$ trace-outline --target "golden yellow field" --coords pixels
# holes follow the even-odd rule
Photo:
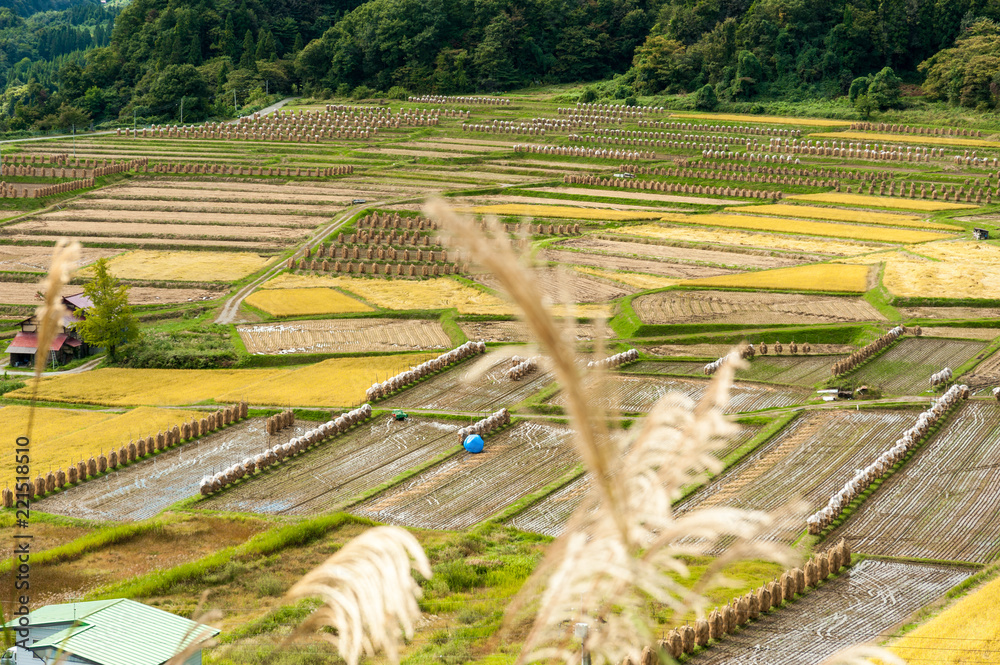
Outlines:
[[[994,662],[989,655],[996,652],[996,644],[1000,636],[1000,579],[995,579],[973,593],[965,597],[930,620],[897,639],[890,647],[891,651],[909,663],[932,663],[936,665],[958,665]]]
[[[242,388],[249,390],[257,382],[273,379],[291,370],[283,369],[221,370],[122,369],[107,368],[77,374],[43,378],[39,387],[39,399],[49,401],[99,404],[111,406],[175,406],[193,404],[213,399],[218,395]],[[7,396],[24,399],[31,396],[31,384],[22,389],[9,393]]]
[[[586,266],[574,266],[573,268],[579,272],[615,281],[644,290],[661,288],[677,284],[683,281],[678,279],[651,275],[643,273],[610,271]]]
[[[319,274],[297,274],[284,272],[263,284],[260,289],[295,289],[318,288],[333,288],[339,286],[339,284],[336,277]]]
[[[866,226],[848,224],[748,215],[722,214],[701,214],[691,215],[670,213],[663,216],[662,220],[692,224],[741,228],[783,233],[791,233],[869,241],[893,243],[915,243],[948,238],[944,234],[935,232]]]
[[[417,281],[337,277],[338,285],[350,292],[381,308],[399,310],[456,308],[462,314],[516,314],[514,306],[496,296],[447,277],[440,277]]]
[[[622,221],[656,219],[661,215],[654,211],[626,211],[596,208],[589,208],[569,206],[551,205],[517,204],[494,204],[480,206],[456,208],[457,212],[468,214],[487,214],[500,216],[509,215],[531,217],[563,218],[589,220],[610,221]]]
[[[683,286],[707,286],[780,290],[830,291],[862,293],[867,290],[869,267],[860,265],[830,264],[818,264],[728,275],[684,281]]]
[[[274,259],[247,252],[173,251],[147,250],[136,250],[119,255],[109,260],[110,271],[117,277],[125,279],[164,280],[181,281],[235,281],[261,269]],[[86,276],[91,274],[92,269],[86,267],[78,273]]]
[[[950,242],[933,243],[910,249],[908,253],[896,253],[871,256],[887,262],[883,276],[883,284],[893,295],[905,297],[958,298],[987,298],[1000,291],[1000,248],[990,244],[971,241],[954,241]]]
[[[968,137],[953,137],[921,135],[851,131],[838,132],[817,133],[811,134],[811,138],[847,139],[869,141],[869,142],[908,143],[927,145],[959,146],[1000,148],[1000,142]]]
[[[255,384],[250,392],[238,389],[218,397],[219,401],[237,401],[244,398],[252,404],[282,406],[314,406],[319,407],[354,406],[365,400],[365,390],[377,380],[381,381],[437,356],[437,352],[380,356],[361,358],[336,358],[286,373],[279,377]]]
[[[372,308],[331,288],[281,288],[256,291],[246,298],[245,302],[274,316],[295,316],[374,311]]]
[[[674,121],[683,121],[688,119],[697,120],[711,120],[744,123],[762,123],[826,127],[850,126],[850,121],[827,119],[760,115],[712,113],[671,113],[670,119]]]
[[[840,240],[824,240],[812,239],[802,236],[792,236],[734,230],[706,229],[694,227],[666,226],[647,224],[614,229],[616,233],[633,236],[689,242],[718,244],[752,248],[760,248],[843,256],[851,256],[868,253],[885,245],[865,244]]]
[[[121,414],[105,412],[47,408],[36,409],[34,430],[31,445],[31,452],[33,476],[60,469],[68,469],[69,465],[118,448],[139,436],[147,436],[165,428],[190,420],[199,414],[189,411],[143,407]],[[24,406],[8,406],[0,410],[0,430],[19,434],[26,429],[29,408]],[[2,465],[0,469],[0,484],[10,486],[14,484],[14,470],[11,465]]]
[[[853,223],[876,224],[916,228],[936,229],[950,231],[963,231],[962,227],[955,225],[929,221],[916,216],[896,213],[850,210],[839,208],[781,204],[766,204],[747,208],[728,208],[724,211],[733,213],[750,212],[757,214],[814,219]]]
[[[810,201],[861,207],[892,208],[928,212],[948,210],[971,209],[977,207],[973,204],[958,203],[925,199],[913,199],[898,197],[880,196],[831,192],[795,195],[786,197],[790,200]]]

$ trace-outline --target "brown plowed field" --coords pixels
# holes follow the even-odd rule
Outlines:
[[[532,335],[526,324],[520,321],[458,321],[459,326],[470,340],[489,342],[528,342],[533,339]],[[572,337],[578,341],[589,341],[594,339],[595,329],[594,324],[571,322],[573,332]]]
[[[572,431],[565,427],[535,422],[519,422],[503,432],[486,438],[485,452],[471,455],[463,450],[401,484],[352,509],[353,513],[379,521],[419,528],[463,530],[487,519],[521,498],[570,473],[579,462],[571,441]]]
[[[692,665],[816,665],[842,649],[865,642],[879,642],[916,610],[940,597],[971,574],[971,570],[955,567],[873,560],[862,561],[809,593],[786,608],[768,613],[689,660]]]
[[[416,141],[416,142],[396,144],[395,147],[423,149],[438,149],[444,151],[457,151],[469,153],[484,153],[502,151],[508,151],[513,148],[513,143],[502,144],[492,146],[479,144],[436,141]]]
[[[531,271],[531,276],[543,298],[548,304],[571,303],[605,302],[636,291],[620,285],[615,285],[574,272],[541,268]],[[475,280],[499,292],[504,291],[493,274],[482,274],[476,276]]]
[[[351,196],[339,195],[312,194],[288,192],[257,191],[253,189],[246,189],[238,191],[214,190],[210,188],[197,189],[193,188],[167,188],[162,187],[135,187],[126,192],[115,192],[116,197],[129,200],[166,199],[184,200],[284,202],[294,203],[306,201],[319,203],[346,202]]]
[[[748,325],[777,324],[800,324],[869,321],[884,321],[885,317],[863,299],[783,293],[706,291],[669,291],[640,296],[632,301],[633,308],[643,322],[653,324],[672,324],[708,321],[714,324],[739,323]]]
[[[508,358],[496,362],[478,377],[472,377],[470,365],[463,365],[456,369],[442,373],[377,404],[377,408],[409,408],[480,413],[493,412],[503,407],[509,407],[521,401],[550,383],[553,379],[549,372],[537,371],[518,381],[511,381],[505,374],[511,365]]]
[[[318,216],[304,216],[273,214],[264,214],[255,210],[255,206],[247,206],[248,210],[238,213],[183,212],[179,211],[145,210],[140,212],[126,209],[98,209],[76,208],[42,214],[35,219],[43,220],[125,222],[129,223],[144,222],[186,223],[206,225],[303,227],[313,228],[323,220]]]
[[[51,264],[53,247],[23,246],[9,246],[0,246],[0,271],[29,272],[47,272]],[[76,263],[76,267],[82,267],[100,258],[108,258],[120,254],[123,250],[104,248],[82,248],[80,255],[80,260]]]
[[[542,253],[542,259],[573,265],[580,265],[591,266],[606,269],[614,269],[641,272],[683,279],[695,279],[720,275],[732,274],[738,271],[719,268],[686,264],[670,263],[663,261],[645,260],[611,256],[582,252],[546,249]]]
[[[229,427],[221,431],[165,452],[94,481],[86,482],[33,504],[37,510],[80,518],[111,521],[136,521],[151,517],[181,499],[198,495],[201,479],[249,456],[258,454],[279,442],[285,442],[311,428],[313,424],[301,422],[270,437],[264,430],[264,418],[253,418]]]
[[[688,203],[704,205],[744,205],[748,202],[739,199],[717,198],[684,195],[658,194],[643,190],[598,189],[561,187],[551,187],[549,188],[537,188],[537,191],[543,191],[557,194],[576,195],[635,200],[636,201],[658,201],[680,203]]]
[[[438,321],[373,318],[307,321],[296,321],[274,324],[263,324],[237,327],[249,354],[261,354],[368,352],[410,351],[448,348],[452,344]]]
[[[310,229],[266,226],[246,226],[151,223],[105,222],[36,219],[22,222],[6,227],[4,235],[8,232],[19,234],[32,235],[36,233],[40,235],[83,234],[113,238],[118,237],[140,237],[156,239],[179,238],[191,237],[196,238],[229,238],[262,242],[279,242],[303,238],[309,235]]]
[[[278,204],[262,203],[246,204],[212,201],[179,201],[148,199],[139,201],[109,198],[84,198],[74,204],[68,210],[133,211],[155,211],[170,215],[175,211],[185,213],[234,213],[244,215],[272,215],[285,218],[290,213],[300,213],[311,216],[306,219],[316,220],[321,216],[334,216],[344,209],[339,206],[330,206],[286,203]],[[296,220],[303,217],[296,215]]]
[[[968,319],[991,318],[1000,318],[1000,309],[996,308],[950,307],[915,307],[911,308],[899,308],[904,319],[926,318],[935,319]]]
[[[632,376],[619,374],[604,377],[605,385],[591,389],[590,400],[606,409],[616,409],[628,413],[646,413],[665,393],[677,391],[697,400],[704,394],[708,384],[707,380],[646,376]],[[738,383],[733,386],[727,413],[736,413],[801,404],[809,397],[810,391],[788,387],[777,388],[761,384]],[[564,395],[560,392],[550,400],[551,404],[566,407]]]
[[[508,525],[521,530],[539,533],[556,537],[561,535],[569,518],[579,505],[591,485],[589,474],[576,479],[530,506],[507,522]],[[761,430],[761,425],[741,425],[737,433],[724,446],[713,454],[722,459],[747,442]]]
[[[626,242],[585,237],[557,243],[559,247],[616,255],[654,258],[746,268],[757,268],[761,269],[787,267],[801,264],[805,261],[781,257],[775,257],[736,252],[715,251],[704,249],[695,249],[637,242]]]
[[[202,289],[179,288],[181,289],[167,288],[129,287],[129,302],[134,305],[139,304],[171,304],[215,299],[224,295],[225,291],[213,291]],[[0,282],[0,304],[24,304],[37,305],[41,302],[36,296],[39,289],[38,284],[30,283]],[[63,296],[82,292],[82,285],[67,285],[62,291]]]
[[[856,552],[883,556],[964,561],[986,564],[996,560],[1000,552],[1000,476],[996,473],[1000,465],[1000,404],[990,402],[968,402],[952,416],[947,427],[925,446],[904,466],[881,486],[831,537],[835,539],[846,538]]]
[[[789,424],[776,436],[680,504],[676,512],[683,514],[696,509],[720,506],[752,510],[777,511],[795,501],[803,501],[804,512],[781,515],[762,537],[790,543],[805,531],[805,517],[826,505],[830,496],[839,490],[854,474],[857,469],[865,467],[891,446],[904,430],[913,425],[918,414],[917,410],[856,411],[847,409],[806,412]]]
[[[428,462],[459,445],[456,433],[458,423],[413,417],[399,423],[391,417],[383,417],[361,424],[349,432],[326,442],[273,468],[213,497],[199,506],[207,509],[278,514],[316,514],[342,509],[361,494],[379,486],[411,468]]]
[[[278,239],[259,241],[243,241],[173,238],[160,240],[155,237],[140,238],[97,236],[74,236],[73,240],[83,243],[111,243],[124,246],[131,245],[145,246],[149,245],[174,247],[179,246],[206,247],[224,249],[245,249],[257,252],[279,251],[285,248]],[[58,235],[44,235],[18,234],[9,236],[6,239],[16,242],[40,243],[45,242],[55,242],[64,236]]]

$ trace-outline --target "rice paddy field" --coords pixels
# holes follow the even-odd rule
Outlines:
[[[252,405],[248,420],[39,500],[32,505],[42,548],[72,544],[110,524],[137,523],[141,532],[48,569],[42,597],[65,601],[146,574],[183,577],[204,557],[258,535],[322,520],[347,520],[313,542],[259,558],[240,558],[155,596],[159,606],[190,615],[201,587],[213,586],[234,610],[225,620],[259,646],[282,642],[292,623],[279,601],[288,584],[366,528],[361,518],[412,528],[449,581],[458,568],[471,571],[464,592],[426,584],[425,617],[402,655],[405,662],[508,664],[521,641],[497,630],[500,610],[592,486],[565,414],[564,392],[502,284],[456,248],[422,211],[427,196],[440,196],[466,215],[498,218],[525,257],[537,295],[566,331],[565,342],[577,352],[592,406],[635,431],[658,400],[672,390],[697,400],[710,385],[702,367],[743,341],[770,346],[737,373],[727,413],[744,415],[738,434],[717,453],[744,455],[673,507],[680,515],[702,506],[776,510],[801,499],[801,512],[781,512],[763,538],[818,552],[842,537],[868,559],[699,653],[691,663],[815,665],[831,652],[862,640],[889,641],[913,659],[946,663],[979,659],[995,634],[977,623],[974,636],[949,609],[928,622],[931,607],[976,569],[1000,561],[994,470],[1000,462],[1000,407],[990,396],[999,381],[1000,253],[994,169],[954,159],[968,149],[989,160],[1000,155],[988,126],[982,139],[893,129],[848,130],[848,120],[757,115],[679,113],[643,107],[587,130],[565,126],[577,89],[542,86],[510,95],[511,105],[393,100],[391,111],[441,112],[435,124],[400,123],[367,137],[307,143],[79,135],[74,143],[62,138],[4,144],[4,159],[70,158],[70,167],[95,169],[94,160],[149,159],[149,168],[99,178],[96,187],[35,199],[0,199],[0,338],[12,340],[33,312],[56,238],[73,237],[84,247],[64,296],[81,292],[98,257],[127,285],[150,355],[125,368],[109,360],[45,374],[39,386],[32,473],[46,473],[238,400]],[[804,519],[897,439],[934,397],[928,377],[948,365],[974,392],[927,442],[826,535],[807,536]],[[200,479],[365,402],[367,388],[468,341],[487,342],[489,355],[440,370],[374,403],[372,419],[205,498],[199,495]],[[947,149],[918,162],[795,152],[794,160],[766,153],[769,136],[801,141],[887,142]],[[0,432],[24,429],[32,387],[15,367],[3,367]],[[853,371],[835,378],[830,366],[898,325],[923,326]],[[466,453],[455,431],[504,407],[514,416],[512,425],[487,436],[484,454]],[[595,374],[585,362],[628,349],[640,350],[638,361]],[[325,112],[325,102],[370,107],[369,101],[291,100],[284,110]],[[539,368],[514,381],[508,374],[512,356],[542,356]],[[287,408],[296,412],[296,425],[268,435],[264,418]],[[480,130],[509,122],[546,128],[544,135]],[[976,615],[996,591],[986,585],[960,612]],[[352,268],[301,259],[352,253]],[[745,143],[754,158],[723,156],[718,145]],[[834,398],[860,385],[879,389],[851,400]],[[964,646],[934,651],[942,634]],[[934,189],[937,199],[892,194]],[[923,624],[892,641],[904,621]],[[0,530],[13,528],[13,515],[0,514]],[[208,523],[220,533],[214,545],[203,533]],[[227,662],[221,652],[209,651],[205,662]],[[329,650],[301,656],[326,663]],[[172,540],[191,538],[187,554]],[[44,185],[19,175],[19,186]],[[169,525],[144,531],[150,519]]]

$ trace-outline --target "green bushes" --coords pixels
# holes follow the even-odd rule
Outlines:
[[[142,334],[138,340],[123,347],[121,353],[120,366],[134,368],[193,369],[230,367],[236,364],[239,355],[233,345],[228,327],[211,325],[200,329],[169,332],[148,331]]]

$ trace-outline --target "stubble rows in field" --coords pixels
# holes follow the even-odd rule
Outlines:
[[[235,212],[190,212],[171,209],[166,210],[127,208],[93,208],[83,205],[77,205],[67,209],[43,214],[32,219],[47,222],[57,221],[66,222],[98,222],[132,224],[136,223],[174,225],[201,225],[247,227],[298,228],[313,228],[324,219],[319,216],[280,214],[265,214],[254,206],[245,206],[246,209]]]
[[[884,321],[885,317],[866,301],[856,298],[766,292],[686,291],[675,290],[639,296],[632,301],[632,307],[644,323],[659,324],[710,322],[714,324],[739,323],[748,325],[801,324],[870,321]]]
[[[518,529],[557,537],[561,535],[569,518],[579,505],[592,485],[588,474],[574,480],[528,507],[507,522],[511,526]],[[761,430],[761,426],[740,424],[737,433],[726,442],[725,446],[713,452],[718,458],[723,459],[748,441]]]
[[[129,302],[134,305],[163,304],[173,304],[211,300],[221,296],[223,292],[204,289],[175,288],[129,287]],[[0,304],[37,305],[41,302],[37,295],[40,289],[37,283],[6,282],[0,281]],[[68,285],[61,290],[62,295],[70,295],[82,292],[82,287],[78,285]]]
[[[458,446],[459,442],[455,433],[460,423],[416,417],[400,422],[390,416],[377,418],[359,425],[351,431],[299,456],[211,498],[198,506],[206,509],[292,515],[317,514],[343,508],[350,500],[383,484],[409,469],[428,462]]]
[[[51,264],[53,247],[29,246],[10,246],[0,246],[0,271],[11,272],[47,272]],[[74,267],[82,267],[100,258],[109,258],[122,252],[124,250],[108,248],[83,248]]]
[[[955,369],[987,348],[987,342],[975,340],[962,340],[907,337],[850,375],[856,382],[881,387],[884,392],[905,395],[917,394],[931,388],[929,381],[930,376],[946,367]]]
[[[574,271],[539,268],[528,273],[529,278],[534,281],[538,291],[546,302],[551,304],[564,303],[576,303],[605,302],[634,292],[634,290],[608,282],[586,276]],[[491,274],[476,275],[476,281],[502,293],[503,289],[498,280]]]
[[[249,353],[254,354],[277,354],[319,352],[375,352],[441,349],[450,347],[450,340],[438,321],[404,319],[363,318],[359,319],[339,319],[239,326],[238,331]]]
[[[214,245],[224,249],[234,240],[239,241],[241,246],[248,242],[269,243],[273,245],[290,244],[301,240],[309,235],[309,228],[294,227],[217,225],[188,223],[181,224],[77,220],[61,219],[33,219],[5,227],[4,233],[30,237],[36,235],[101,237],[106,243],[117,243],[118,239],[135,238],[148,238],[163,240],[199,238],[212,240]]]
[[[1000,555],[1000,480],[995,472],[1000,465],[1000,406],[994,402],[969,402],[952,415],[947,427],[877,491],[832,537],[847,538],[854,551],[883,556],[990,563]]]
[[[590,266],[602,269],[625,270],[680,279],[692,279],[730,274],[736,271],[722,268],[645,259],[640,259],[586,252],[548,249],[541,252],[542,259],[574,266]]]
[[[811,386],[829,377],[831,365],[842,358],[842,356],[814,355],[769,355],[765,356],[759,355],[748,361],[749,368],[738,370],[735,377],[739,380],[805,386]],[[625,370],[629,373],[640,374],[645,373],[702,376],[705,363],[681,361],[645,361],[630,366]]]
[[[812,665],[823,662],[832,654],[855,644],[879,640],[888,631],[922,606],[938,598],[970,575],[972,571],[962,568],[873,560],[863,561],[820,586],[787,608],[770,612],[691,659],[692,665]]]
[[[572,472],[579,462],[571,441],[572,431],[565,427],[535,422],[519,422],[509,429],[487,438],[484,453],[472,455],[463,451],[401,484],[352,509],[353,513],[384,522],[420,528],[451,529],[467,529],[499,512],[522,497],[547,485]]]
[[[731,252],[635,242],[627,242],[591,237],[576,239],[570,239],[554,246],[622,256],[650,257],[659,259],[711,264],[742,268],[772,268],[799,265],[805,261],[799,259],[758,255],[742,252]]]
[[[458,325],[466,336],[471,340],[489,342],[504,342],[523,343],[532,341],[533,337],[527,325],[520,321],[459,321]],[[580,341],[588,341],[594,339],[595,327],[593,323],[581,323],[571,320],[563,321],[563,326],[569,330],[570,338]]]

